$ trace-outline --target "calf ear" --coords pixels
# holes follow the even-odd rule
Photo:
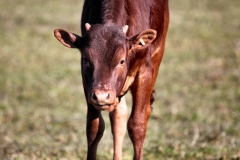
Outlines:
[[[137,49],[137,50],[141,49],[145,49],[156,37],[157,36],[157,32],[155,30],[149,29],[147,30],[146,30],[135,36],[130,39],[132,45],[131,46],[132,49]]]
[[[77,35],[66,31],[62,29],[55,29],[54,32],[54,36],[65,46],[69,48],[78,48],[80,47],[80,43],[81,37]]]

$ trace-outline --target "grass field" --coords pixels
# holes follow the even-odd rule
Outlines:
[[[170,1],[170,9],[171,17],[166,49],[156,85],[156,100],[153,106],[154,108],[149,122],[144,151],[144,159],[150,160],[201,159],[211,160],[240,159],[240,8],[240,0],[227,1],[219,0],[214,1],[206,0],[182,0],[180,1]],[[80,56],[78,51],[65,48],[53,37],[53,29],[58,28],[63,28],[76,33],[80,33],[79,25],[82,5],[82,1],[77,0],[59,1],[1,0],[0,5],[0,35],[1,39],[0,46],[0,159],[6,160],[61,159],[86,159],[86,139],[85,134],[86,106],[81,81],[79,60]],[[98,159],[103,160],[112,158],[112,137],[107,113],[104,113],[106,125],[105,134],[99,146]],[[132,159],[133,151],[127,134],[124,141],[123,160]]]

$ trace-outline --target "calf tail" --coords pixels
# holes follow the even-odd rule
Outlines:
[[[154,91],[156,90],[153,90],[151,96],[150,100],[151,110],[153,110],[153,109],[152,105],[155,100],[154,96],[156,92]]]

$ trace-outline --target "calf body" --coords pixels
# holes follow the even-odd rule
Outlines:
[[[143,146],[146,133],[147,123],[151,110],[151,105],[153,98],[152,94],[158,71],[163,55],[169,20],[168,0],[95,0],[85,0],[82,15],[81,28],[83,36],[79,36],[70,32],[60,29],[54,31],[55,37],[64,45],[70,48],[78,48],[81,52],[81,65],[83,84],[86,99],[88,108],[87,113],[87,119],[86,132],[88,144],[88,150],[87,159],[91,160],[96,159],[97,147],[100,140],[103,134],[105,126],[101,111],[108,110],[111,123],[114,145],[114,159],[121,159],[122,155],[122,145],[124,136],[127,128],[134,148],[134,159],[142,159],[143,153]],[[127,121],[127,108],[124,96],[129,89],[131,91],[133,103],[131,113]]]

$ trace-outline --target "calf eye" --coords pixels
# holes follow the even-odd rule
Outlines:
[[[88,67],[93,67],[89,60],[87,58],[83,58],[82,61],[83,65],[87,66]]]
[[[87,58],[83,58],[82,60],[84,64],[88,64],[89,62]]]
[[[93,68],[93,64],[86,58],[82,58],[82,63],[85,67],[89,67]]]
[[[122,60],[121,59],[120,64],[122,64],[126,61],[124,60]]]

